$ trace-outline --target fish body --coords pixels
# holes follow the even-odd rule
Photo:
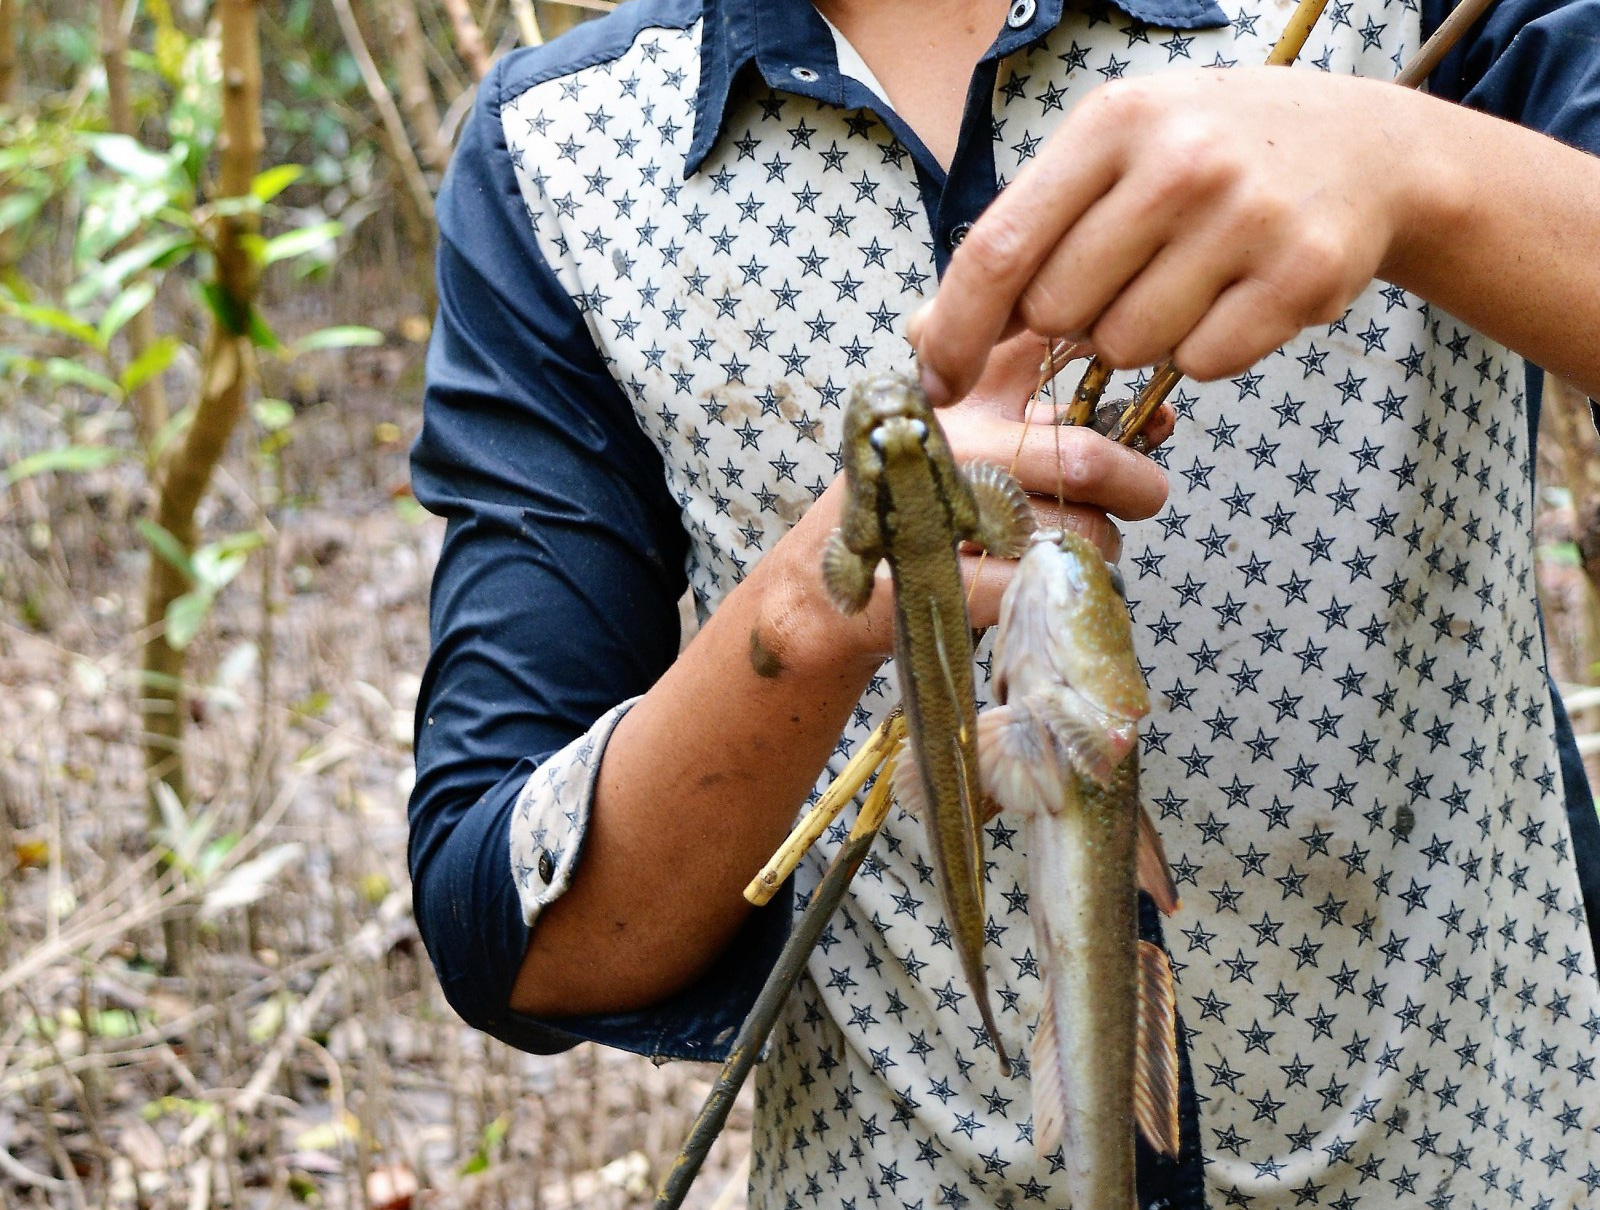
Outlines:
[[[934,413],[918,384],[902,375],[883,375],[858,385],[847,404],[842,453],[849,491],[842,525],[830,542],[824,558],[824,580],[837,606],[850,613],[861,609],[870,597],[877,563],[887,560],[895,589],[894,650],[901,683],[910,757],[897,765],[895,789],[904,806],[923,817],[940,895],[962,968],[1003,1068],[1010,1069],[992,1014],[982,953],[985,921],[981,830],[985,810],[978,790],[971,634],[956,547],[959,541],[973,540],[1002,555],[1018,551],[1031,528],[1031,513],[1016,481],[989,467],[966,473],[958,468]]]
[[[993,665],[999,704],[979,717],[979,755],[983,786],[1001,807],[1029,815],[1030,912],[1040,953],[1043,999],[1031,1056],[1035,1147],[1042,1156],[1062,1147],[1074,1210],[1130,1210],[1136,1204],[1134,1124],[1163,1152],[1176,1154],[1176,1040],[1170,965],[1161,949],[1137,938],[1138,890],[1143,883],[1166,911],[1176,908],[1176,898],[1154,830],[1139,803],[1137,724],[1150,709],[1124,600],[1111,571],[1088,540],[1070,533],[1034,538],[1003,597]]]

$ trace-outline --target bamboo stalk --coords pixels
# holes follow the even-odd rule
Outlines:
[[[880,782],[888,771],[887,763],[906,734],[903,714],[897,710],[884,720],[823,793],[744,891],[745,900],[756,906],[766,905],[782,884],[793,872],[804,855],[840,813],[880,765],[884,767]]]
[[[348,0],[332,0],[335,15],[370,97],[378,111],[385,133],[385,141],[406,185],[406,196],[410,199],[414,212],[410,216],[419,247],[431,247],[434,222],[433,197],[397,106],[368,47]]]
[[[392,55],[400,87],[399,102],[420,152],[420,158],[432,172],[442,173],[449,159],[449,150],[440,137],[440,118],[426,64],[426,47],[415,0],[390,0],[386,3],[374,6],[379,17],[386,15]]]
[[[468,67],[476,81],[481,81],[486,75],[490,65],[490,60],[481,31],[473,17],[467,0],[443,0],[443,5],[451,21],[457,53]]]

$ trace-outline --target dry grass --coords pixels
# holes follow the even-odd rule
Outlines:
[[[156,883],[144,812],[134,679],[144,551],[131,525],[143,503],[136,471],[28,482],[0,499],[0,987],[0,1206],[185,1208],[232,1206],[609,1208],[642,1205],[696,1112],[712,1072],[586,1048],[547,1058],[520,1055],[463,1027],[444,1004],[414,930],[404,860],[411,713],[426,646],[426,588],[441,525],[406,508],[404,451],[416,426],[420,349],[401,343],[316,367],[285,463],[294,506],[280,514],[276,572],[265,586],[253,569],[227,589],[211,626],[193,650],[192,826],[207,819],[216,867]],[[236,450],[207,518],[212,535],[254,524],[253,462]],[[160,920],[171,912],[201,915],[203,946],[190,979],[162,977]],[[734,1186],[748,1144],[744,1111],[695,1192],[701,1207]],[[225,890],[248,886],[256,858],[297,845],[256,904],[208,912]],[[270,633],[272,676],[263,701],[259,656]],[[42,415],[15,401],[7,416]]]

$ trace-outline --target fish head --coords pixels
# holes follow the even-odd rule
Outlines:
[[[930,435],[936,428],[931,408],[919,384],[908,376],[896,373],[873,375],[855,387],[847,409],[845,442],[865,464],[863,469],[871,473],[900,461],[927,458]]]
[[[1002,600],[995,672],[1001,700],[1020,694],[1043,693],[1071,702],[1073,712],[1105,733],[1105,742],[1122,752],[1131,746],[1137,723],[1149,710],[1149,698],[1134,648],[1132,628],[1120,582],[1091,541],[1071,531],[1036,534],[1021,559]]]

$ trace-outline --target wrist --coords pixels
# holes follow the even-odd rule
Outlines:
[[[1394,108],[1403,114],[1402,136],[1397,136],[1393,127],[1383,146],[1405,170],[1388,174],[1393,193],[1393,228],[1388,248],[1377,275],[1428,297],[1437,276],[1448,273],[1452,247],[1468,236],[1477,188],[1467,167],[1470,162],[1461,139],[1471,140],[1471,129],[1460,130],[1460,106],[1407,90]]]

